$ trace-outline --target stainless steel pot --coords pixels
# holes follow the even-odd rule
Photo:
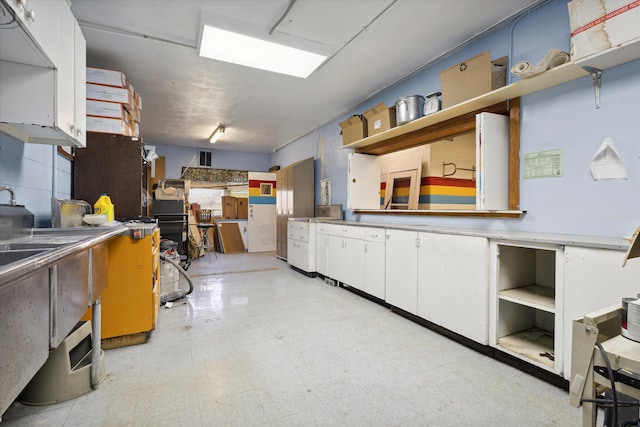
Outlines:
[[[402,97],[396,101],[395,105],[396,107],[396,121],[397,125],[401,125],[407,123],[423,116],[423,109],[425,100],[423,96],[419,95],[414,95],[412,96],[408,96]]]

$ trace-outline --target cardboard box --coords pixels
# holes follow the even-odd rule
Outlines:
[[[123,72],[117,71],[90,67],[86,67],[86,82],[117,87],[125,88],[129,86],[127,86],[127,80]]]
[[[392,107],[387,107],[384,103],[380,103],[371,109],[363,113],[366,119],[367,125],[367,136],[371,136],[383,132],[396,126],[396,110],[395,105]]]
[[[342,130],[343,146],[359,140],[367,136],[367,122],[365,117],[357,115],[354,115],[339,124]]]
[[[576,61],[605,50],[622,45],[640,42],[640,2],[636,0],[602,0],[597,2],[593,1],[573,0],[568,3],[569,18],[571,39],[571,60]]]
[[[491,62],[489,50],[482,53],[444,70],[440,71],[440,76],[442,88],[442,107],[446,108],[476,97],[496,89],[502,87],[506,84],[506,76],[507,56]]]
[[[119,88],[105,85],[91,84],[88,83],[86,89],[86,99],[114,102],[125,104],[131,104],[131,96],[128,88]]]
[[[87,116],[86,121],[87,131],[132,136],[132,132],[125,120],[121,119]]]
[[[86,116],[92,116],[105,117],[123,119],[125,112],[124,108],[124,104],[117,103],[104,101],[90,100],[86,100]]]

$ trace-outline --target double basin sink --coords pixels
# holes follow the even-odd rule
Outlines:
[[[0,373],[0,417],[40,368],[47,360],[50,349],[57,348],[81,319],[91,305],[99,297],[106,285],[109,239],[128,232],[125,226],[111,227],[89,227],[42,229],[26,229],[9,239],[0,239]]]

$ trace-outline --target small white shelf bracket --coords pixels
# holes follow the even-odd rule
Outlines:
[[[586,66],[581,66],[584,70],[591,74],[593,81],[594,90],[595,96],[595,108],[598,109],[600,108],[600,92],[602,80],[602,70]]]

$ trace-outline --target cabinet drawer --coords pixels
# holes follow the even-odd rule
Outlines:
[[[385,241],[385,229],[366,227],[362,227],[363,236],[364,240],[373,242],[377,242],[384,243]]]
[[[310,229],[311,223],[307,222],[295,221],[288,221],[287,238],[292,239],[300,240],[305,242],[309,242],[310,233]]]
[[[356,239],[364,239],[364,227],[353,226],[333,224],[328,224],[328,229],[327,234],[333,235],[341,237],[346,237]]]
[[[328,234],[328,228],[329,224],[319,223],[317,223],[317,228],[316,226],[317,234]]]

